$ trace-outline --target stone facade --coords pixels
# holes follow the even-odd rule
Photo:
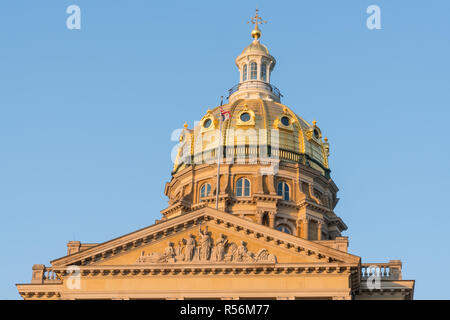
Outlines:
[[[78,241],[68,242],[66,256],[51,261],[51,266],[33,265],[31,283],[16,285],[23,299],[245,299],[250,298],[295,299],[413,299],[414,281],[402,279],[402,263],[398,260],[373,264],[362,263],[361,258],[347,252],[348,238],[341,235],[348,227],[334,211],[339,199],[337,195],[338,188],[331,178],[328,160],[330,145],[315,121],[310,124],[281,103],[281,93],[269,82],[276,60],[259,41],[261,34],[258,25],[261,20],[257,14],[252,20],[256,24],[252,34],[254,41],[235,59],[240,75],[239,84],[230,90],[228,103],[207,111],[200,122],[190,130],[186,124],[180,136],[180,143],[170,182],[166,183],[165,192],[169,200],[168,207],[161,211],[162,218],[153,225],[112,240],[97,244],[84,244]]]

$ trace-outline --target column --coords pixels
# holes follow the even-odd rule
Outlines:
[[[267,72],[266,74],[267,78],[267,82],[270,83],[270,76],[271,72],[270,71],[273,63],[272,59],[267,65]]]
[[[261,68],[261,64],[262,60],[260,57],[257,62],[257,79],[255,80],[262,80],[260,79],[261,77],[261,71],[260,73]]]
[[[303,221],[304,235],[305,239],[309,240],[309,220],[306,216],[305,219]]]
[[[299,237],[301,237],[301,224],[302,220],[298,219],[296,222],[296,235]]]
[[[258,175],[257,180],[257,188],[256,193],[262,194],[264,193],[263,182],[263,175],[259,174],[261,175]]]
[[[258,210],[257,213],[257,222],[262,225],[263,223],[263,221],[264,211],[260,210]]]
[[[269,212],[269,227],[274,228],[275,228],[275,222],[276,212]]]
[[[323,223],[321,221],[317,221],[318,228],[317,231],[317,240],[322,240],[322,227]]]

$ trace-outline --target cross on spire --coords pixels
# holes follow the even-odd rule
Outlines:
[[[254,29],[251,34],[254,39],[257,40],[260,38],[261,34],[258,25],[267,23],[267,21],[264,21],[259,15],[259,9],[256,8],[256,12],[254,17],[251,17],[247,24],[251,23],[255,25]]]
[[[259,9],[256,8],[256,12],[254,17],[250,17],[252,18],[246,23],[250,23],[255,24],[255,27],[256,29],[259,24],[265,24],[268,22],[263,20],[262,19],[259,15]]]

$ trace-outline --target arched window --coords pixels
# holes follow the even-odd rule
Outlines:
[[[262,81],[266,81],[266,74],[267,66],[265,62],[264,61],[261,65],[260,76],[261,74],[261,79]]]
[[[282,199],[288,201],[289,199],[289,187],[287,183],[283,181],[280,181],[278,184],[277,190],[277,194],[283,197],[282,198]]]
[[[207,197],[210,195],[211,191],[211,185],[207,183],[203,185],[200,190],[200,200],[202,200],[202,198]]]
[[[280,224],[282,225],[277,226],[277,230],[288,234],[292,234],[292,232],[290,228],[286,225],[284,224]]]
[[[251,80],[256,80],[257,78],[257,64],[256,62],[252,62],[251,64],[250,77]]]
[[[240,197],[244,196],[246,197],[250,196],[250,184],[249,180],[244,178],[239,178],[241,179],[237,180],[236,187],[236,196]]]
[[[246,63],[243,67],[243,81],[246,81],[247,79],[247,65]]]

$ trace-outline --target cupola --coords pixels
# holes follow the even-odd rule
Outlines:
[[[276,87],[270,84],[271,73],[275,67],[276,61],[274,57],[270,55],[269,51],[266,46],[260,43],[261,31],[259,25],[266,22],[259,16],[257,8],[255,16],[248,22],[255,25],[251,33],[253,39],[252,43],[245,48],[235,61],[240,73],[239,83],[229,90],[229,101],[232,102],[238,99],[260,99],[280,102],[281,93]]]

